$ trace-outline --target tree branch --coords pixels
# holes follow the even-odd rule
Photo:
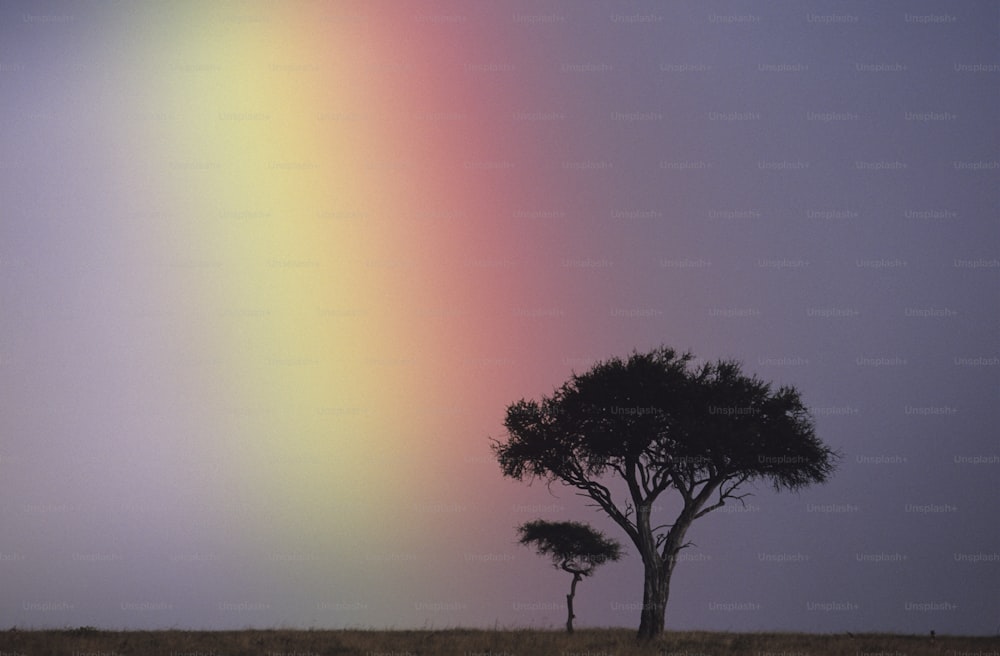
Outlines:
[[[639,458],[637,461],[636,467],[639,473],[640,479],[639,483],[646,499],[650,499],[654,498],[654,492],[650,487],[650,476],[646,466]]]
[[[732,498],[741,499],[746,496],[752,496],[752,493],[746,493],[742,495],[733,495],[732,492],[738,487],[747,481],[749,477],[748,473],[741,476],[727,488],[723,485],[720,489],[720,498]]]
[[[693,485],[691,490],[693,498],[692,501],[693,506],[692,510],[697,510],[704,506],[708,499],[717,488],[724,480],[711,478],[704,481],[701,489],[695,495]]]
[[[707,506],[696,514],[695,514],[694,518],[697,519],[712,511],[713,511],[724,505],[724,501],[720,501],[710,506]]]
[[[640,482],[636,478],[636,470],[638,466],[634,458],[627,457],[625,464],[625,472],[622,477],[626,482],[631,496],[637,510],[646,502]]]
[[[596,502],[598,506],[608,514],[627,534],[634,544],[639,545],[639,534],[636,526],[631,523],[626,515],[614,504],[609,490],[604,486],[594,481],[586,479],[578,479],[578,481],[569,483],[573,486],[583,491],[581,496],[588,496]]]
[[[693,518],[697,519],[725,505],[726,499],[735,499],[743,503],[742,499],[748,496],[752,496],[752,492],[739,495],[733,494],[734,490],[748,480],[749,475],[743,475],[733,482],[728,487],[723,484],[719,486],[719,500],[714,504],[700,510]]]
[[[617,475],[621,476],[624,480],[628,478],[627,474],[627,470],[621,466],[618,462],[614,462],[609,465],[619,474]]]
[[[692,496],[693,484],[690,488],[684,484],[679,474],[675,471],[671,469],[670,473],[670,477],[673,482],[675,487],[682,495],[685,505],[689,505],[692,501]]]
[[[670,487],[672,480],[670,471],[662,467],[656,470],[650,478],[650,485],[649,498],[654,499]]]

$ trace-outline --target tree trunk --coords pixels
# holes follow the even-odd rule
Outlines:
[[[571,584],[571,592],[566,596],[567,602],[568,617],[566,625],[567,633],[573,634],[573,620],[575,616],[573,610],[573,600],[575,596],[575,591],[577,583],[582,578],[580,573],[573,571],[574,577]]]
[[[668,533],[662,554],[654,553],[652,558],[644,558],[644,596],[638,635],[638,639],[644,641],[652,640],[662,635],[665,624],[665,612],[669,594],[670,582],[673,570],[676,564],[679,551],[683,548],[683,540],[692,520],[682,515]]]
[[[657,566],[647,562],[644,571],[644,587],[643,602],[637,639],[645,641],[655,639],[663,633],[665,621],[665,612],[669,594],[669,581],[672,568],[665,563]]]

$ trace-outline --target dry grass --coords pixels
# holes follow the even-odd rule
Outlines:
[[[521,630],[339,630],[141,631],[119,632],[81,628],[69,630],[13,630],[0,632],[0,656],[161,656],[453,656],[683,656],[737,654],[764,656],[1000,656],[1000,638],[939,636],[933,641],[927,636],[909,636],[885,634],[836,635],[781,633],[668,632],[659,642],[642,645],[637,643],[633,629],[583,629],[571,636],[559,631]]]

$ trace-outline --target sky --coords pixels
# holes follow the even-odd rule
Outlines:
[[[737,358],[747,372],[800,390],[824,442],[844,455],[831,481],[793,494],[748,487],[754,496],[697,520],[673,578],[666,629],[928,632],[984,635],[1000,631],[1000,445],[1000,305],[998,6],[994,2],[826,3],[396,2],[7,2],[0,11],[0,627],[237,628],[562,627],[570,577],[516,542],[516,526],[535,518],[586,521],[625,543],[624,534],[570,489],[504,480],[490,450],[510,402],[544,395],[599,360],[665,344],[707,360]],[[601,567],[576,590],[577,626],[638,626],[642,565],[628,543],[624,560]],[[655,509],[667,521],[677,499],[665,497]]]

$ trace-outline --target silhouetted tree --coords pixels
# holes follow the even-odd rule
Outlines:
[[[748,494],[737,491],[745,483],[764,480],[778,490],[793,490],[826,480],[833,471],[837,455],[816,437],[812,419],[794,387],[772,385],[742,372],[740,363],[725,359],[695,366],[691,355],[662,346],[647,353],[634,352],[628,359],[614,358],[598,363],[584,374],[575,374],[548,398],[516,401],[506,409],[507,441],[493,440],[493,449],[504,475],[517,480],[556,482],[575,487],[620,526],[638,550],[644,564],[644,586],[639,639],[652,639],[663,632],[671,575],[691,524],[700,517]],[[670,489],[680,496],[682,507],[671,523],[653,524],[654,501]],[[605,481],[608,476],[624,482],[625,491],[616,486],[615,497]]]
[[[534,545],[538,554],[550,556],[555,567],[573,574],[570,593],[566,595],[568,616],[566,626],[568,633],[572,633],[574,616],[573,605],[577,583],[584,577],[590,576],[596,567],[608,561],[617,561],[621,555],[621,547],[617,541],[607,538],[600,532],[583,523],[569,521],[563,522],[550,522],[543,520],[536,520],[523,524],[518,530],[521,536],[520,543],[527,546]]]

